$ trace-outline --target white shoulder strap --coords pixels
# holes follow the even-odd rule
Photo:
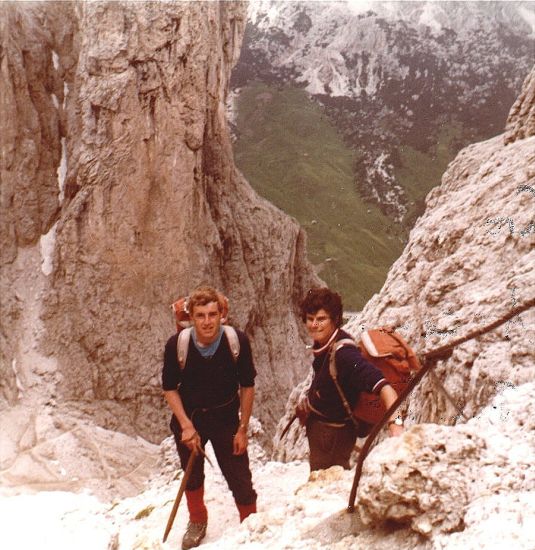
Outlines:
[[[233,327],[229,325],[222,325],[229,344],[229,346],[235,363],[237,361],[240,351],[240,345],[237,333]]]
[[[177,353],[178,363],[181,370],[184,369],[189,347],[191,337],[192,327],[189,327],[184,329],[179,333],[177,341]],[[228,325],[222,325],[233,357],[234,362],[236,362],[239,356],[240,350],[240,345],[238,336],[236,330],[232,327]]]
[[[335,342],[334,349],[334,353],[340,349],[342,347],[346,345],[351,345],[349,346],[357,347],[357,346],[356,342],[352,339],[348,338],[344,338]]]
[[[349,346],[357,347],[357,345],[353,339],[348,338],[344,338],[339,340],[335,342],[330,353],[329,360],[329,371],[332,378],[336,381],[337,377],[336,359],[335,356],[337,351],[346,345],[351,345]]]
[[[183,370],[185,366],[185,362],[187,357],[192,328],[193,327],[189,327],[184,329],[179,333],[177,341],[177,353],[178,363],[181,370]]]

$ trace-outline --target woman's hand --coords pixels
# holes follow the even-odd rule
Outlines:
[[[301,399],[296,407],[295,412],[299,420],[300,426],[305,426],[309,415],[311,411],[310,408],[308,399],[306,396]]]
[[[392,423],[388,426],[389,435],[395,437],[400,436],[404,431],[404,427],[405,426]]]

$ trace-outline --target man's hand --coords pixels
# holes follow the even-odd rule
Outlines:
[[[200,437],[195,429],[193,425],[191,427],[183,428],[181,438],[181,442],[185,445],[192,451],[197,448],[197,449],[201,449],[201,442]]]
[[[240,386],[240,422],[236,433],[233,439],[233,455],[241,455],[245,453],[247,449],[248,440],[247,431],[252,411],[255,391],[254,386],[248,386],[244,387]]]
[[[167,402],[174,415],[180,424],[182,433],[181,436],[181,442],[192,451],[196,448],[201,449],[201,441],[199,436],[196,431],[194,426],[190,419],[186,413],[180,396],[177,390],[170,390],[168,391],[164,391],[164,395]]]
[[[246,452],[248,441],[247,428],[240,426],[237,431],[238,432],[234,435],[233,444],[233,455],[241,455]]]

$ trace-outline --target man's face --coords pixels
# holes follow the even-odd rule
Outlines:
[[[221,313],[217,302],[211,302],[205,305],[198,305],[194,306],[192,314],[192,319],[198,342],[203,345],[207,345],[213,342],[218,336],[221,324]]]
[[[306,314],[306,327],[310,336],[317,344],[322,345],[326,343],[336,329],[335,324],[327,312],[323,309],[319,309],[315,314]]]

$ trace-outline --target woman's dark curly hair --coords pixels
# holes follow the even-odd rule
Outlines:
[[[312,288],[307,293],[300,305],[302,322],[306,322],[306,314],[315,314],[318,310],[323,309],[327,312],[334,323],[336,327],[340,327],[342,323],[342,315],[343,309],[341,296],[327,288]]]

